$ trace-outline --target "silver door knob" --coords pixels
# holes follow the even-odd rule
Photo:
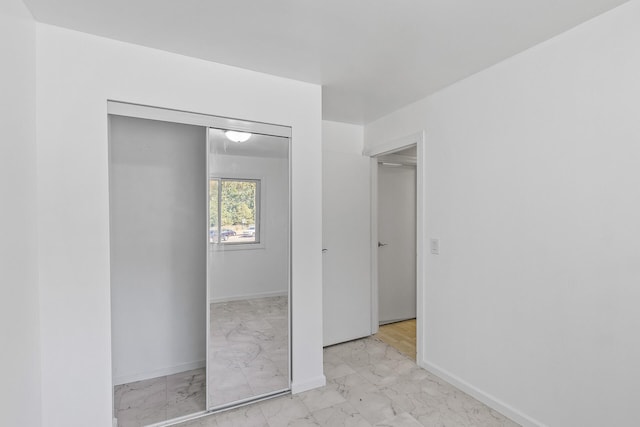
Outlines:
[[[381,247],[389,245],[386,243],[378,242],[378,247]]]

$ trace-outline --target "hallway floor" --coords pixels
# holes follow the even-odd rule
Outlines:
[[[375,337],[387,344],[393,347],[405,355],[416,361],[416,319],[409,319],[411,320],[401,321],[380,326],[378,332]]]
[[[291,396],[284,396],[180,424],[181,427],[226,427],[345,426],[361,427],[382,426],[415,427],[425,426],[432,427],[486,427],[519,426],[512,421],[437,377],[418,367],[415,362],[395,349],[373,337],[370,337],[329,347],[324,350],[324,366],[327,383],[325,387]]]

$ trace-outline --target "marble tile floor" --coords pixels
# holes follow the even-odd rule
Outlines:
[[[215,407],[259,395],[289,388],[288,302],[287,296],[277,296],[225,302],[211,304],[210,323],[209,361],[208,368],[209,375],[208,390],[211,406]]]
[[[372,337],[328,347],[324,351],[324,369],[328,384],[324,387],[295,395],[283,396],[232,410],[211,415],[180,424],[179,427],[286,427],[320,426],[379,427],[390,426],[399,427],[513,427],[517,424],[439,378],[420,368],[409,358],[388,345]]]
[[[206,410],[206,388],[210,394],[212,407],[218,406],[265,393],[288,388],[289,351],[288,342],[288,301],[286,296],[278,296],[211,304],[209,378],[208,387],[205,387],[205,368],[197,370],[115,386],[114,391],[114,411],[120,427],[142,427]]]
[[[114,386],[114,403],[115,415],[118,420],[118,427],[140,427],[180,417],[205,410],[206,401],[205,388],[205,368],[170,375],[121,385]]]

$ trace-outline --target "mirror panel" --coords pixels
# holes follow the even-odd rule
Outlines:
[[[209,319],[207,369],[208,409],[217,409],[288,390],[290,386],[290,352],[289,341],[290,319],[289,291],[290,287],[290,139],[285,137],[245,133],[209,128],[208,188],[209,192]]]
[[[155,425],[206,410],[205,370],[207,313],[205,304],[207,284],[206,193],[207,127],[138,118],[109,115],[110,260],[113,415],[121,426],[140,426]]]

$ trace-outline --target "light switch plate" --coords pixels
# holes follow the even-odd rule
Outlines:
[[[440,251],[440,246],[439,239],[437,238],[431,238],[430,241],[430,250],[431,254],[438,255]]]

